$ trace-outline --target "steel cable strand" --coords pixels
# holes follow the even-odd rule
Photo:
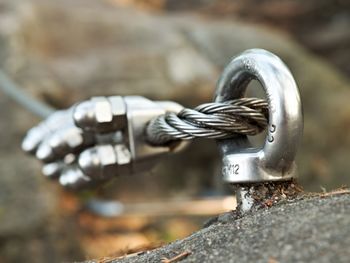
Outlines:
[[[238,116],[234,116],[229,114],[219,113],[205,114],[201,112],[195,110],[189,109],[185,109],[178,114],[179,120],[177,121],[186,121],[196,127],[218,130],[229,133],[233,133],[237,132],[252,135],[255,133],[256,127],[250,124],[243,119]]]
[[[188,140],[196,138],[209,138],[213,139],[233,137],[238,134],[255,135],[265,129],[268,123],[268,105],[265,100],[254,98],[240,98],[242,99],[233,100],[222,103],[208,103],[200,105],[194,109],[184,108],[179,114],[167,113],[152,120],[146,127],[146,136],[149,142],[154,145],[163,145],[175,140]]]

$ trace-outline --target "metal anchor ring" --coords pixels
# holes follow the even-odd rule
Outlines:
[[[267,135],[264,146],[260,149],[252,148],[247,136],[240,135],[233,139],[218,140],[219,147],[223,156],[223,161],[222,174],[225,181],[229,183],[242,183],[287,180],[296,177],[296,168],[294,160],[299,142],[302,136],[303,124],[302,108],[298,88],[292,75],[286,65],[275,55],[267,51],[260,49],[252,49],[244,52],[232,60],[225,68],[218,82],[215,97],[215,102],[222,102],[243,97],[245,93],[248,83],[253,79],[259,81],[265,91],[269,106],[269,123]]]

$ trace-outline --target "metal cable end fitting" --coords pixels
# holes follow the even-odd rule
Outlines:
[[[145,128],[149,122],[157,116],[166,114],[168,112],[179,112],[183,107],[176,103],[168,101],[152,101],[140,96],[128,96],[124,97],[116,96],[111,97],[94,97],[87,101],[77,104],[74,108],[73,115],[74,123],[84,131],[90,131],[95,135],[97,143],[95,147],[89,148],[80,153],[78,160],[78,165],[82,172],[94,180],[107,179],[117,175],[125,174],[124,175],[137,173],[146,171],[153,167],[163,156],[170,152],[174,152],[180,149],[184,143],[180,142],[170,145],[154,146],[149,144],[145,135]]]
[[[91,178],[97,180],[108,179],[112,177],[117,174],[129,174],[130,172],[131,155],[129,151],[125,145],[121,144],[113,145],[101,145],[90,148],[82,152],[79,157],[78,162],[80,168],[83,172],[85,174]]]
[[[269,116],[268,133],[264,145],[261,149],[253,148],[252,147],[246,135],[240,135],[232,139],[227,139],[217,140],[219,148],[222,154],[222,173],[224,182],[238,184],[286,180],[296,177],[296,166],[294,161],[298,145],[302,137],[303,124],[302,107],[299,92],[295,81],[291,73],[285,64],[275,55],[267,51],[260,49],[252,49],[244,52],[233,59],[225,68],[217,84],[215,102],[222,102],[242,98],[249,82],[253,79],[259,81],[265,91],[268,102]]]
[[[126,112],[126,106],[123,97],[119,96],[113,96],[109,97],[94,97],[87,101],[85,101],[76,105],[73,113],[73,117],[75,124],[79,127],[84,129],[102,133],[107,132],[124,129],[127,125]]]

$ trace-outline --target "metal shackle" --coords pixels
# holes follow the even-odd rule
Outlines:
[[[298,145],[302,137],[303,125],[302,107],[299,92],[295,81],[291,73],[285,64],[275,55],[265,50],[259,49],[252,49],[244,52],[233,59],[225,68],[218,82],[215,97],[215,102],[222,102],[243,97],[249,83],[252,79],[256,79],[262,86],[267,97],[269,108],[269,122],[266,140],[262,148],[252,148],[248,138],[244,135],[239,135],[232,139],[217,140],[223,157],[222,174],[225,182],[239,184],[244,183],[285,180],[296,177],[296,166],[294,161]]]

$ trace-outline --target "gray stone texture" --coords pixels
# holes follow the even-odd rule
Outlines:
[[[350,244],[350,195],[323,198],[311,198],[278,205],[268,209],[262,209],[238,219],[231,215],[221,216],[217,222],[201,230],[186,238],[157,249],[122,259],[113,260],[106,262],[121,263],[152,262],[161,262],[162,257],[170,259],[186,251],[191,253],[180,262],[213,262],[218,263],[241,262],[267,262],[271,263],[280,262],[286,263],[291,262],[326,262],[349,262],[350,254],[349,248]]]

